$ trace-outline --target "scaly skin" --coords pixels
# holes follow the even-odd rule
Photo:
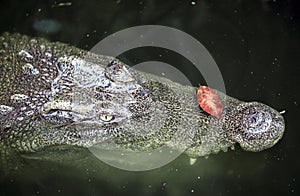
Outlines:
[[[224,107],[222,117],[218,119],[205,113],[197,104],[196,95],[197,88],[178,84],[166,79],[133,70],[123,63],[111,57],[92,54],[68,45],[60,43],[51,43],[46,40],[38,38],[33,39],[19,34],[4,33],[0,38],[0,142],[2,157],[9,152],[23,153],[40,151],[52,146],[67,145],[85,147],[89,147],[100,142],[110,140],[122,147],[138,151],[152,150],[165,144],[177,150],[186,149],[186,153],[193,157],[203,156],[233,147],[236,142],[244,149],[248,151],[259,151],[272,147],[282,136],[284,132],[284,119],[278,112],[266,105],[255,102],[246,103],[218,92]]]

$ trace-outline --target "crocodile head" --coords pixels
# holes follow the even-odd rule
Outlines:
[[[225,111],[219,120],[199,108],[196,97],[197,88],[178,84],[166,79],[131,70],[123,63],[111,57],[92,54],[88,54],[84,51],[59,43],[51,43],[45,40],[37,39],[31,39],[26,36],[5,34],[0,40],[5,48],[1,50],[0,59],[2,64],[1,68],[0,99],[0,141],[10,144],[21,151],[35,151],[48,146],[63,145],[72,145],[90,147],[100,142],[108,140],[131,149],[140,150],[154,149],[167,143],[176,148],[189,148],[192,156],[205,155],[233,145],[237,141],[245,150],[258,151],[271,147],[281,138],[284,131],[284,120],[278,112],[265,105],[258,103],[247,103],[236,100],[221,93],[219,95],[226,98]]]
[[[107,139],[112,139],[116,142],[137,149],[151,149],[162,145],[175,137],[175,131],[183,138],[191,137],[193,141],[188,141],[191,145],[195,140],[203,145],[211,140],[219,142],[208,145],[206,150],[213,148],[219,149],[230,145],[231,141],[239,143],[244,150],[251,151],[259,151],[272,147],[282,137],[284,130],[284,120],[280,113],[268,106],[257,102],[245,103],[229,97],[225,98],[235,104],[225,104],[228,112],[225,112],[220,120],[208,115],[200,109],[195,100],[195,90],[160,78],[148,80],[144,78],[145,74],[130,69],[123,63],[115,59],[103,57],[97,62],[97,55],[83,59],[71,57],[59,59],[59,75],[54,81],[52,91],[53,95],[50,100],[41,107],[41,114],[48,125],[52,123],[57,127],[61,123],[60,131],[66,129],[76,129],[72,137],[77,136],[79,145],[88,147]],[[72,78],[71,91],[63,89]],[[204,137],[219,137],[206,141]],[[222,127],[219,134],[217,130],[221,121]],[[227,135],[224,139],[223,130]],[[51,122],[54,118],[56,122]]]

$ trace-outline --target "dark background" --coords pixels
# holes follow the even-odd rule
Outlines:
[[[268,104],[280,111],[285,110],[286,132],[282,140],[272,148],[258,153],[245,152],[238,147],[235,151],[212,155],[207,159],[200,157],[193,166],[189,166],[189,158],[184,154],[171,163],[161,168],[144,172],[130,172],[117,169],[98,161],[91,155],[83,158],[79,157],[65,163],[52,163],[48,161],[37,161],[32,163],[32,168],[17,175],[4,178],[0,185],[0,195],[99,195],[106,194],[183,195],[300,195],[300,174],[299,85],[300,67],[299,63],[300,19],[300,8],[296,0],[256,0],[196,1],[174,0],[164,1],[152,0],[131,1],[127,0],[53,1],[26,1],[8,0],[0,2],[0,32],[17,32],[31,36],[45,37],[52,41],[59,41],[88,50],[105,37],[120,30],[137,25],[165,25],[179,29],[191,35],[202,43],[212,55],[219,67],[225,82],[227,94],[242,100],[250,101],[254,100]],[[171,51],[155,48],[133,49],[120,57],[130,65],[143,61],[154,60],[164,61],[182,70],[195,86],[204,82],[201,76],[186,59]]]

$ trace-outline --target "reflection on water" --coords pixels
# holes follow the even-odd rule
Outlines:
[[[214,195],[236,189],[235,185],[243,183],[248,183],[262,173],[268,166],[267,154],[263,153],[248,153],[243,157],[239,151],[233,153],[214,155],[208,158],[201,158],[197,160],[193,166],[190,165],[188,156],[184,155],[167,165],[158,169],[142,172],[136,172],[121,170],[107,165],[101,162],[87,151],[76,152],[73,158],[60,154],[51,153],[51,157],[49,155],[36,155],[36,157],[28,157],[26,165],[12,177],[7,178],[4,183],[4,190],[10,193],[27,194],[35,193],[46,194],[50,194],[62,192],[69,193],[92,193],[97,194],[102,193],[124,193],[132,191],[152,195],[159,193],[172,195],[180,193],[182,194],[191,192]],[[21,189],[10,189],[19,185]],[[226,183],[229,179],[231,183]]]
[[[209,51],[217,62],[224,78],[228,95],[244,100],[256,100],[270,105],[280,111],[284,109],[287,128],[282,141],[271,149],[258,153],[243,152],[239,147],[234,151],[212,155],[208,158],[200,157],[191,167],[188,156],[183,155],[167,165],[150,171],[140,172],[130,172],[111,167],[100,161],[88,151],[81,149],[71,151],[67,150],[60,153],[56,151],[26,156],[25,165],[13,174],[1,178],[0,195],[58,195],[79,195],[122,194],[131,193],[147,195],[186,195],[190,194],[201,195],[299,195],[298,183],[300,174],[299,168],[300,162],[297,156],[300,152],[298,127],[297,123],[299,98],[298,84],[299,68],[295,68],[296,59],[299,55],[299,16],[295,1],[270,1],[266,0],[256,1],[193,1],[158,1],[146,0],[128,2],[124,0],[112,1],[76,1],[67,6],[54,6],[52,1],[15,1],[5,1],[1,7],[1,31],[19,32],[27,35],[47,37],[51,40],[65,42],[84,49],[89,49],[106,36],[119,30],[136,25],[151,24],[167,25],[185,31],[200,41]],[[131,51],[120,57],[131,65],[149,60],[163,61],[173,65],[187,75],[193,85],[205,82],[194,67],[179,55],[174,54],[167,50],[148,48],[149,49]]]

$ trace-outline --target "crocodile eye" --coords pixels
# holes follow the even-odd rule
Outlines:
[[[114,116],[113,115],[105,114],[100,114],[99,118],[101,118],[99,119],[105,122],[109,122],[113,120],[114,118]]]

